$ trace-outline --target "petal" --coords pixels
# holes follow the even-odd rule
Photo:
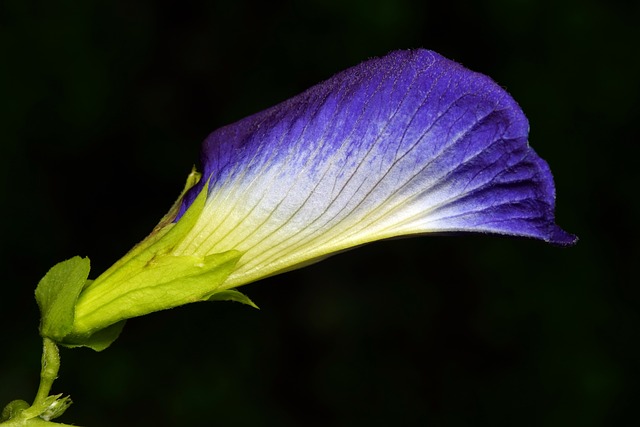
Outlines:
[[[397,51],[382,58],[370,60],[345,71],[291,99],[212,133],[203,144],[203,180],[184,197],[182,213],[208,181],[209,185],[206,206],[191,235],[176,248],[176,254],[206,254],[235,249],[245,253],[225,285],[231,287],[304,265],[330,254],[379,239],[432,232],[471,231],[527,236],[562,245],[572,244],[576,239],[554,224],[554,184],[547,164],[527,145],[528,121],[515,101],[490,78],[471,71],[429,50]]]

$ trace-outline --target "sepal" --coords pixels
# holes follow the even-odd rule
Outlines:
[[[254,308],[259,309],[259,307],[246,295],[239,291],[232,289],[215,293],[208,298],[208,301],[232,301],[248,305]]]
[[[137,259],[122,267],[123,273],[116,276],[122,280],[103,281],[100,287],[92,288],[92,292],[80,295],[76,310],[72,341],[88,339],[97,331],[123,320],[182,305],[203,300],[220,286],[233,269],[241,255],[237,250],[202,257],[165,255],[154,257],[145,262],[147,256]]]
[[[87,347],[100,351],[108,347],[119,335],[127,319],[199,301],[206,301],[213,295],[224,290],[221,285],[233,270],[242,255],[241,251],[231,250],[201,255],[190,255],[176,254],[174,248],[188,236],[205,205],[207,184],[203,191],[177,223],[173,222],[179,207],[179,199],[150,235],[95,280],[88,280],[90,266],[87,258],[74,257],[53,267],[41,281],[36,290],[36,298],[42,312],[41,335],[67,347]],[[223,293],[223,299],[239,301],[255,306],[250,300],[241,294]],[[181,197],[199,180],[199,173],[191,171]]]

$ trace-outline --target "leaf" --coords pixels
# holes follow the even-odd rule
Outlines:
[[[68,260],[59,263],[52,267],[42,279],[36,288],[35,295],[41,313],[40,334],[55,341],[61,341],[73,328],[76,301],[86,282],[90,271],[90,259],[76,256]]]

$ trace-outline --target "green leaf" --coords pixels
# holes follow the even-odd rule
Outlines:
[[[215,293],[208,298],[208,301],[233,301],[248,305],[254,308],[259,309],[259,308],[249,297],[242,293],[236,290],[231,289]]]
[[[55,341],[61,341],[73,328],[76,301],[86,282],[90,271],[90,259],[77,256],[57,264],[51,268],[39,283],[34,294],[41,313],[40,332],[41,336],[50,338]]]

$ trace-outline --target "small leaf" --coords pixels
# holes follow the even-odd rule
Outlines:
[[[254,308],[259,309],[259,308],[249,297],[242,293],[236,290],[231,289],[231,290],[222,291],[214,294],[207,298],[208,301],[233,301],[248,305]]]
[[[72,330],[73,325],[76,301],[86,282],[90,271],[90,259],[77,256],[57,264],[51,268],[39,283],[35,292],[36,300],[41,312],[40,334],[55,341],[60,341]]]

